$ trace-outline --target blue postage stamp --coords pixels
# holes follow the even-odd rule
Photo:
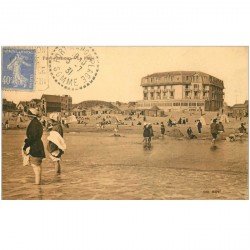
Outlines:
[[[30,91],[34,89],[35,81],[35,49],[22,49],[6,48],[2,48],[2,75],[1,79],[2,83],[2,89],[13,90],[17,90]]]

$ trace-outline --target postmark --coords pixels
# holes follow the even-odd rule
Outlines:
[[[33,49],[28,49],[6,48],[2,48],[2,75],[1,77],[2,89],[7,90],[15,90],[32,91],[35,86],[35,57],[36,51]]]
[[[63,88],[67,90],[81,90],[93,83],[98,74],[99,68],[99,59],[97,54],[93,47],[56,47],[49,56],[48,60],[49,72],[54,81]]]

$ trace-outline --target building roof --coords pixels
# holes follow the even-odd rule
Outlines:
[[[75,108],[71,111],[76,112],[86,111],[87,110],[83,108],[79,108],[77,107]]]
[[[233,108],[244,108],[248,107],[244,104],[236,104],[231,107]]]
[[[150,110],[157,111],[161,109],[159,107],[155,105],[156,106],[151,107]]]
[[[169,76],[167,75],[172,76],[176,75],[191,76],[197,74],[205,75],[207,76],[208,74],[198,71],[171,71],[169,72],[159,72],[148,75],[145,77],[160,77]]]
[[[224,88],[223,81],[218,78],[203,72],[199,71],[171,71],[169,72],[159,72],[148,75],[142,78],[143,79],[151,78],[154,77],[158,78],[168,76],[185,76],[183,77],[189,76],[193,76],[197,74],[203,76],[207,76],[208,78],[202,83],[207,84],[211,84]],[[174,81],[161,83],[157,82],[145,83],[142,82],[141,86],[148,86],[167,85],[172,85],[187,84],[191,84],[191,83],[190,79],[186,80],[184,77],[184,80],[180,82],[181,81]],[[210,78],[211,76],[212,80]]]
[[[28,105],[29,102],[27,101],[20,101],[17,106],[22,105],[24,105],[22,106]]]
[[[37,104],[38,103],[42,101],[39,99],[33,99],[30,101],[33,101]]]
[[[61,97],[58,95],[47,95],[46,94],[42,95],[42,97],[43,99],[44,97],[47,102],[50,102],[59,103],[57,102],[61,103]]]

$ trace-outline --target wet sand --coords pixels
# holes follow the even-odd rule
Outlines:
[[[211,148],[211,140],[190,140],[184,139],[180,140],[166,136],[162,139],[158,138],[152,141],[153,146],[150,151],[143,148],[140,129],[134,130],[127,127],[121,130],[121,137],[113,137],[110,129],[88,132],[88,127],[82,132],[66,132],[65,137],[67,148],[62,160],[62,173],[59,177],[55,175],[52,163],[48,157],[43,162],[43,180],[40,186],[35,186],[33,172],[30,166],[22,167],[21,148],[25,135],[25,130],[15,130],[3,131],[2,176],[2,199],[248,199],[248,140],[234,142],[218,141],[216,149]],[[43,138],[46,146],[46,131]]]

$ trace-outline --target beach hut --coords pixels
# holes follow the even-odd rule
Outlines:
[[[155,116],[155,117],[164,115],[164,111],[162,110],[157,106],[154,106],[152,107],[148,110],[147,111],[149,116]]]

